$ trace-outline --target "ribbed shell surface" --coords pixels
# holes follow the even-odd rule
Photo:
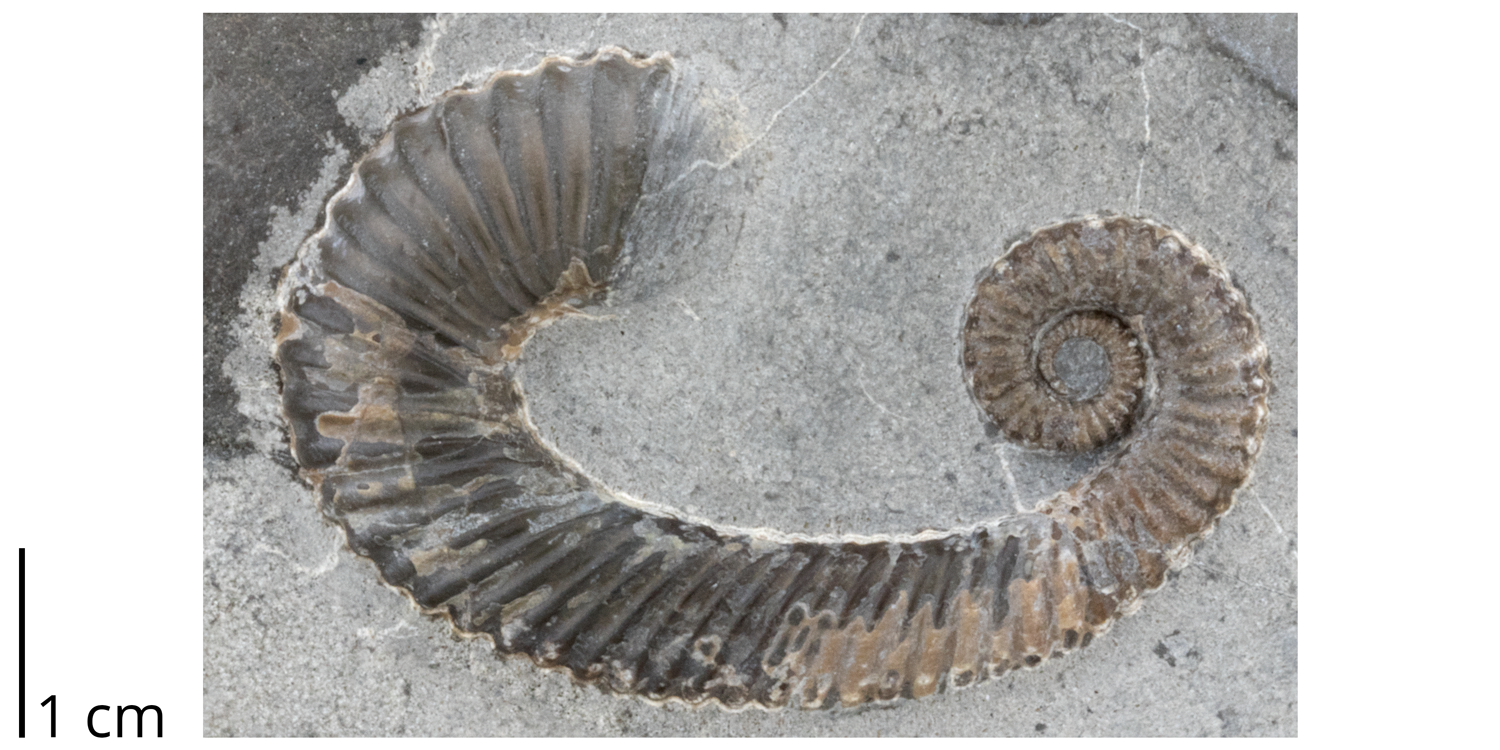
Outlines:
[[[716,526],[613,492],[545,444],[530,421],[514,366],[531,331],[601,292],[624,243],[672,94],[671,60],[605,50],[585,60],[549,59],[532,72],[500,74],[480,88],[449,93],[428,108],[399,120],[328,207],[326,224],[289,272],[276,348],[293,451],[325,514],[345,531],[351,549],[375,562],[384,581],[465,633],[488,635],[501,652],[520,654],[608,690],[688,703],[819,707],[921,696],[977,682],[1085,645],[1153,588],[1228,508],[1250,470],[1265,425],[1269,362],[1244,297],[1215,262],[1186,237],[1151,222],[1120,217],[1081,220],[1050,227],[1011,249],[979,283],[963,332],[969,387],[989,413],[1028,415],[1058,434],[1086,433],[1083,447],[1114,441],[1114,450],[1093,473],[1034,511],[967,528],[905,536],[813,538]],[[1059,317],[1079,310],[1119,327],[1119,343],[1140,356],[1093,410],[1124,418],[1111,430],[1087,425],[1077,403],[1046,392],[1034,347]],[[1107,331],[1085,321],[1067,332]]]

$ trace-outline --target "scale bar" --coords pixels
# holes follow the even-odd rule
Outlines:
[[[25,689],[26,682],[25,674],[25,548],[19,548],[19,670],[19,708],[18,712],[19,738],[26,738],[25,723],[26,708]]]

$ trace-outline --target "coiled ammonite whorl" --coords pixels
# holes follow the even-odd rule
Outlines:
[[[1107,450],[1089,476],[1028,511],[966,528],[874,537],[811,537],[714,525],[606,488],[540,438],[528,415],[515,367],[531,332],[604,292],[621,254],[650,254],[632,234],[632,218],[656,160],[677,141],[666,129],[675,83],[670,58],[607,49],[581,60],[549,58],[531,72],[499,74],[479,88],[449,92],[429,108],[399,119],[328,206],[326,222],[287,272],[276,348],[292,449],[326,516],[344,530],[351,550],[374,561],[383,580],[459,630],[610,691],[696,704],[825,707],[922,696],[975,683],[1083,646],[1138,604],[1230,507],[1256,456],[1267,419],[1268,358],[1245,298],[1211,257],[1184,236],[1147,220],[1093,217],[1046,228],[1011,248],[979,282],[962,332],[964,373],[984,415],[1011,441],[1040,450]],[[1102,350],[1107,376],[1091,387],[1058,371],[1058,352],[1077,341]]]

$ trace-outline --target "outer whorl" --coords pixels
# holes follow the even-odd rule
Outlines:
[[[287,276],[276,352],[293,451],[326,516],[344,529],[351,549],[375,562],[384,581],[464,633],[489,635],[497,647],[612,691],[732,707],[853,705],[969,685],[1087,644],[1151,590],[1228,508],[1250,470],[1266,420],[1267,355],[1243,296],[1210,257],[1185,237],[1150,222],[1122,218],[1088,219],[1050,227],[1011,249],[980,282],[963,332],[965,370],[980,408],[1011,438],[1037,448],[1115,447],[1096,471],[1034,511],[966,528],[904,536],[813,538],[705,524],[613,492],[546,445],[530,421],[513,366],[532,330],[602,291],[621,248],[671,101],[671,61],[663,54],[645,60],[611,48],[582,61],[550,58],[530,72],[500,74],[478,89],[451,92],[426,109],[399,120],[328,206],[326,227],[311,239]],[[1058,347],[1075,338],[1092,338],[1106,353],[1110,374],[1098,395],[1074,392],[1053,366]]]

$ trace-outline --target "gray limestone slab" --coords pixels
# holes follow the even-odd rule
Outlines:
[[[337,112],[336,126],[283,146],[323,157],[285,180],[295,199],[243,218],[265,237],[250,258],[232,258],[244,272],[221,360],[205,358],[233,388],[235,417],[215,422],[242,451],[205,450],[204,725],[208,735],[1297,735],[1297,126],[1294,41],[1273,76],[1230,54],[1208,24],[1181,16],[1036,15],[1022,20],[950,16],[436,16],[405,46],[395,35],[320,106]],[[821,712],[730,712],[611,696],[454,634],[378,583],[373,565],[349,553],[290,466],[271,356],[274,277],[318,224],[323,203],[394,116],[496,70],[530,68],[547,54],[581,54],[605,45],[674,55],[685,95],[713,126],[712,158],[694,168],[679,240],[666,247],[634,247],[608,301],[547,328],[529,345],[521,374],[541,434],[613,488],[720,522],[816,534],[892,533],[967,524],[1030,505],[1085,474],[1100,456],[1059,457],[1010,447],[987,434],[961,379],[958,327],[976,277],[1012,243],[1040,226],[1088,213],[1147,216],[1187,233],[1222,261],[1249,296],[1273,359],[1272,418],[1254,478],[1189,565],[1089,648],[1026,671],[927,699]],[[1295,36],[1295,17],[1255,27],[1273,45]]]

